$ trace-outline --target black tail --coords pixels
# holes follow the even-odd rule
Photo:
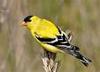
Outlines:
[[[71,46],[73,47],[69,48],[66,49],[68,53],[80,60],[82,63],[83,64],[86,66],[88,66],[91,61],[91,60],[83,56],[80,52],[79,48],[76,46]]]
[[[86,66],[88,66],[91,61],[91,60],[85,57],[79,52],[75,52],[76,55],[74,56],[82,62],[82,64],[84,64]]]
[[[92,60],[88,59],[85,57],[81,55],[83,57],[79,60],[86,66],[88,66],[91,61]]]

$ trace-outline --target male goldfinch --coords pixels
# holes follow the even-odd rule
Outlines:
[[[88,65],[91,61],[91,60],[85,57],[81,54],[79,49],[78,47],[71,44],[68,38],[68,35],[67,35],[58,27],[53,23],[45,19],[40,18],[36,16],[26,16],[28,17],[24,18],[22,25],[26,27],[30,31],[32,35],[43,48],[48,51],[54,53],[60,52],[64,53],[68,53],[73,56],[80,60],[85,66],[89,66]]]

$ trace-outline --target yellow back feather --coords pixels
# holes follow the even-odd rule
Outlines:
[[[53,38],[57,35],[59,35],[59,32],[56,26],[51,22],[45,19],[42,19],[36,16],[34,16],[31,18],[31,22],[28,23],[28,27],[31,31],[31,32],[34,37],[34,33],[36,33],[41,37]]]

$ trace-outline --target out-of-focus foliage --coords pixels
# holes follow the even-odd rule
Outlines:
[[[64,31],[68,30],[68,29],[72,31],[73,37],[73,43],[79,46],[84,55],[85,55],[91,59],[92,59],[92,63],[89,67],[85,67],[77,60],[71,56],[67,54],[66,55],[60,54],[58,55],[60,55],[59,59],[61,62],[59,69],[59,72],[100,72],[100,57],[99,59],[100,51],[100,23],[100,0],[0,0],[0,72],[44,72],[43,68],[42,67],[41,56],[42,48],[32,39],[31,35],[25,28],[21,27],[21,25],[20,24],[24,17],[28,15],[35,15],[40,17],[45,18],[53,22],[61,27]]]

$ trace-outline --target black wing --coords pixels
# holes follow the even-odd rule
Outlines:
[[[66,47],[64,48],[70,48],[70,44],[67,39],[65,35],[65,34],[62,33],[62,34],[56,36],[56,38],[45,38],[41,37],[38,35],[36,35],[36,38],[40,41],[44,43],[49,44],[60,48],[64,47],[62,48]]]
[[[57,35],[56,38],[46,38],[40,37],[36,32],[35,35],[36,33],[36,38],[40,41],[44,43],[45,43],[55,46],[59,48],[71,48],[71,45],[66,34],[57,26],[56,26],[58,29],[60,35]]]

